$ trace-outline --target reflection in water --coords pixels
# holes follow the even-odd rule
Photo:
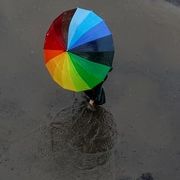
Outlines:
[[[95,112],[87,109],[87,104],[86,100],[76,98],[72,106],[62,110],[58,113],[51,124],[51,131],[52,147],[53,153],[55,156],[55,158],[58,162],[58,158],[61,161],[58,155],[63,148],[72,158],[74,165],[82,169],[91,169],[95,167],[103,164],[107,162],[110,157],[112,150],[117,138],[117,133],[115,123],[114,123],[112,114],[102,107],[97,107]]]

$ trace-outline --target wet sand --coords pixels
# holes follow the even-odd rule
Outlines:
[[[0,84],[0,179],[7,180],[42,180],[122,180],[132,180],[137,179],[144,173],[150,173],[155,180],[180,180],[180,145],[179,141],[180,115],[179,109],[180,105],[180,9],[177,3],[170,3],[162,0],[123,0],[115,1],[105,0],[101,1],[65,0],[55,1],[33,0],[25,1],[1,0],[0,5]],[[80,157],[79,163],[86,158],[86,154],[79,155],[78,151],[73,151],[63,147],[58,149],[58,159],[53,153],[51,146],[51,139],[49,131],[49,126],[53,119],[63,108],[71,106],[75,95],[60,88],[53,82],[44,66],[42,52],[44,37],[51,21],[63,11],[77,6],[92,9],[105,18],[113,33],[116,50],[114,62],[114,68],[104,85],[107,97],[107,102],[104,108],[113,115],[113,119],[118,133],[118,138],[107,161],[90,169],[82,168],[76,165],[76,157]]]

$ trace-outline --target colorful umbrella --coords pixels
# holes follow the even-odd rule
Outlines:
[[[58,17],[54,20],[48,31],[46,35],[44,47],[45,64],[50,74],[57,83],[64,88],[69,90],[76,91],[76,92],[91,89],[103,81],[110,70],[111,70],[114,53],[113,41],[111,32],[102,18],[97,15],[92,11],[79,8],[74,9],[70,10],[64,12]]]

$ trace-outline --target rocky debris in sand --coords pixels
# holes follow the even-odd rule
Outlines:
[[[142,176],[137,179],[138,180],[154,180],[154,179],[151,173],[144,173],[141,175]]]

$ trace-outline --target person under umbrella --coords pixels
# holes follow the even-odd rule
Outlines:
[[[88,10],[80,8],[76,8],[64,12],[55,19],[52,23],[47,33],[45,38],[44,49],[45,65],[49,72],[53,80],[59,85],[65,89],[75,92],[85,92],[86,96],[88,97],[89,103],[92,107],[96,105],[101,105],[105,103],[105,94],[102,85],[106,78],[108,73],[112,69],[112,65],[114,54],[114,49],[112,33],[103,19],[94,12],[92,10]]]
[[[106,103],[106,98],[104,88],[102,86],[105,81],[107,79],[108,75],[107,75],[104,80],[104,81],[103,81],[99,84],[93,88],[94,89],[84,91],[85,94],[88,100],[88,104],[87,108],[91,110],[95,110],[95,107],[98,105],[102,105]],[[111,70],[109,71],[112,71],[112,67]]]

